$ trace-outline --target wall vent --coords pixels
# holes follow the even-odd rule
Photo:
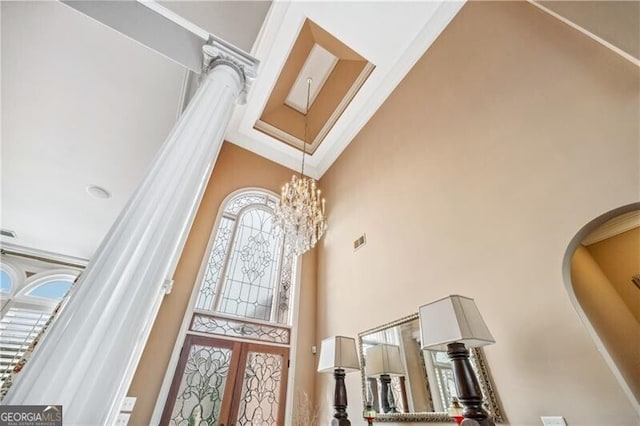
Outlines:
[[[366,234],[364,234],[362,235],[354,241],[354,250],[356,250],[360,248],[364,245],[366,244]]]
[[[16,238],[16,233],[13,231],[4,229],[0,229],[0,235],[7,237],[14,238]]]

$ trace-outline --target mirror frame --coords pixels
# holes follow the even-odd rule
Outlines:
[[[475,362],[478,370],[478,380],[483,393],[487,400],[488,410],[493,421],[497,423],[503,423],[504,419],[498,401],[490,376],[484,356],[480,348],[469,348],[470,354],[475,358]],[[414,412],[412,413],[396,413],[390,414],[378,413],[375,419],[376,422],[451,422],[448,412]],[[362,332],[358,333],[358,348],[361,364],[360,372],[361,376],[362,398],[363,406],[366,400],[366,390],[365,365],[366,361],[364,356],[363,337],[369,334],[375,333],[407,323],[415,320],[419,320],[419,315],[416,313],[405,317],[376,327]]]

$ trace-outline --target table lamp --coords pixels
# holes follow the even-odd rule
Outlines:
[[[401,358],[399,345],[379,344],[367,348],[365,358],[365,375],[368,377],[375,377],[380,379],[381,387],[381,411],[385,413],[396,413],[398,412],[395,406],[395,398],[390,384],[391,380],[391,376],[401,376],[405,374]]]
[[[454,379],[458,393],[458,399],[463,404],[464,426],[467,419],[471,419],[483,426],[494,425],[483,406],[483,397],[478,380],[469,360],[469,353],[465,346],[472,347],[478,347],[495,343],[473,299],[457,295],[453,295],[419,307],[419,313],[422,350],[442,351],[446,350],[451,361]],[[474,422],[467,422],[466,424],[474,424]]]
[[[333,372],[335,380],[334,407],[335,411],[331,424],[333,426],[350,426],[351,424],[348,419],[347,408],[347,394],[344,380],[346,372],[350,372],[359,370],[359,365],[356,347],[356,343],[354,338],[339,336],[335,336],[324,339],[321,343],[320,357],[317,371],[323,373],[329,373]]]

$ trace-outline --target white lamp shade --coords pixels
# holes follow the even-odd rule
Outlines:
[[[400,349],[398,345],[380,344],[367,348],[365,359],[365,373],[367,377],[378,377],[385,374],[387,375],[398,376],[405,374],[401,358]]]
[[[447,351],[447,344],[455,342],[463,343],[468,347],[477,347],[495,343],[494,339],[487,327],[473,299],[457,295],[452,295],[420,307],[419,312],[422,349],[438,351]]]
[[[359,365],[356,347],[356,343],[354,338],[339,336],[335,336],[324,339],[321,343],[320,357],[317,371],[323,373],[331,373],[338,369],[342,369],[346,371],[355,371],[360,369]]]

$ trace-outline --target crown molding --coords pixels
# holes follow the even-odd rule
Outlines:
[[[636,210],[619,216],[606,222],[588,235],[582,242],[583,245],[588,246],[620,234],[635,228],[640,227],[640,210]]]

